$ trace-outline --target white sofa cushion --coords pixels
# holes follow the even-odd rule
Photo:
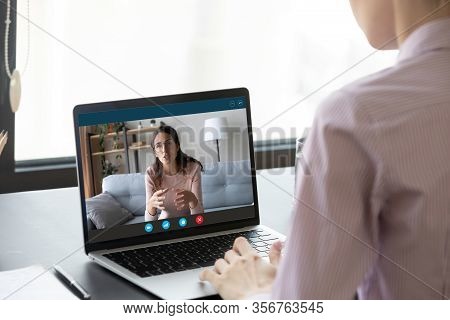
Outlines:
[[[205,209],[211,209],[221,207],[226,207],[253,204],[253,200],[252,185],[250,165],[250,161],[246,160],[240,161],[214,163],[204,166],[204,171],[202,174],[202,180],[203,202]]]
[[[120,174],[107,176],[103,179],[102,188],[103,192],[109,192],[123,207],[127,209],[136,216],[143,216],[145,212],[145,198],[146,196],[144,174],[140,173],[133,173],[129,174]]]

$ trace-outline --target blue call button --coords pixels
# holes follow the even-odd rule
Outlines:
[[[185,227],[187,224],[187,219],[183,217],[184,218],[180,218],[178,222],[179,226],[181,227]]]
[[[161,225],[164,230],[168,230],[170,227],[170,222],[168,220],[164,220],[166,221],[163,221]]]
[[[153,225],[151,223],[147,223],[144,228],[145,228],[145,231],[149,233],[153,231]]]

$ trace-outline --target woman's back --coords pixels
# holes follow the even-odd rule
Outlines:
[[[357,286],[361,298],[408,299],[438,299],[450,296],[450,32],[450,19],[441,19],[427,24],[416,30],[403,44],[398,63],[393,67],[344,87],[326,101],[319,110],[311,134],[305,146],[304,156],[310,168],[310,174],[299,172],[296,194],[295,214],[286,255],[283,260],[273,290],[273,298],[299,298],[303,299],[350,298]]]
[[[366,85],[373,88],[357,97],[362,105],[366,102],[368,113],[376,127],[376,151],[381,160],[379,186],[376,197],[381,200],[379,218],[379,250],[386,258],[379,258],[370,280],[366,281],[360,292],[364,298],[422,298],[437,299],[450,295],[450,31],[450,19],[433,21],[414,32],[403,44],[397,65],[381,75],[378,80],[371,81]]]

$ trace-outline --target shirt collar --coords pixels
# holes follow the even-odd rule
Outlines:
[[[443,18],[425,24],[413,32],[403,43],[400,48],[400,52],[398,57],[398,61],[402,61],[428,52],[443,49],[450,49],[450,18]]]

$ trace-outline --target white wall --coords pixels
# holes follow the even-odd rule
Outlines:
[[[74,156],[75,152],[72,113],[73,106],[85,103],[137,98],[247,86],[251,94],[253,123],[261,133],[254,136],[255,140],[276,139],[270,132],[270,128],[277,128],[285,138],[300,136],[304,128],[311,125],[314,111],[320,101],[337,88],[359,77],[388,66],[395,60],[396,51],[376,51],[370,47],[352,15],[348,1],[313,0],[285,0],[281,1],[265,0],[144,0],[136,1],[114,0],[80,0],[74,1],[40,0],[30,2],[31,33],[28,69],[24,72],[28,44],[26,15],[27,1],[18,1],[17,42],[17,68],[23,74],[21,110],[16,114],[15,147],[15,160],[22,160]]]

